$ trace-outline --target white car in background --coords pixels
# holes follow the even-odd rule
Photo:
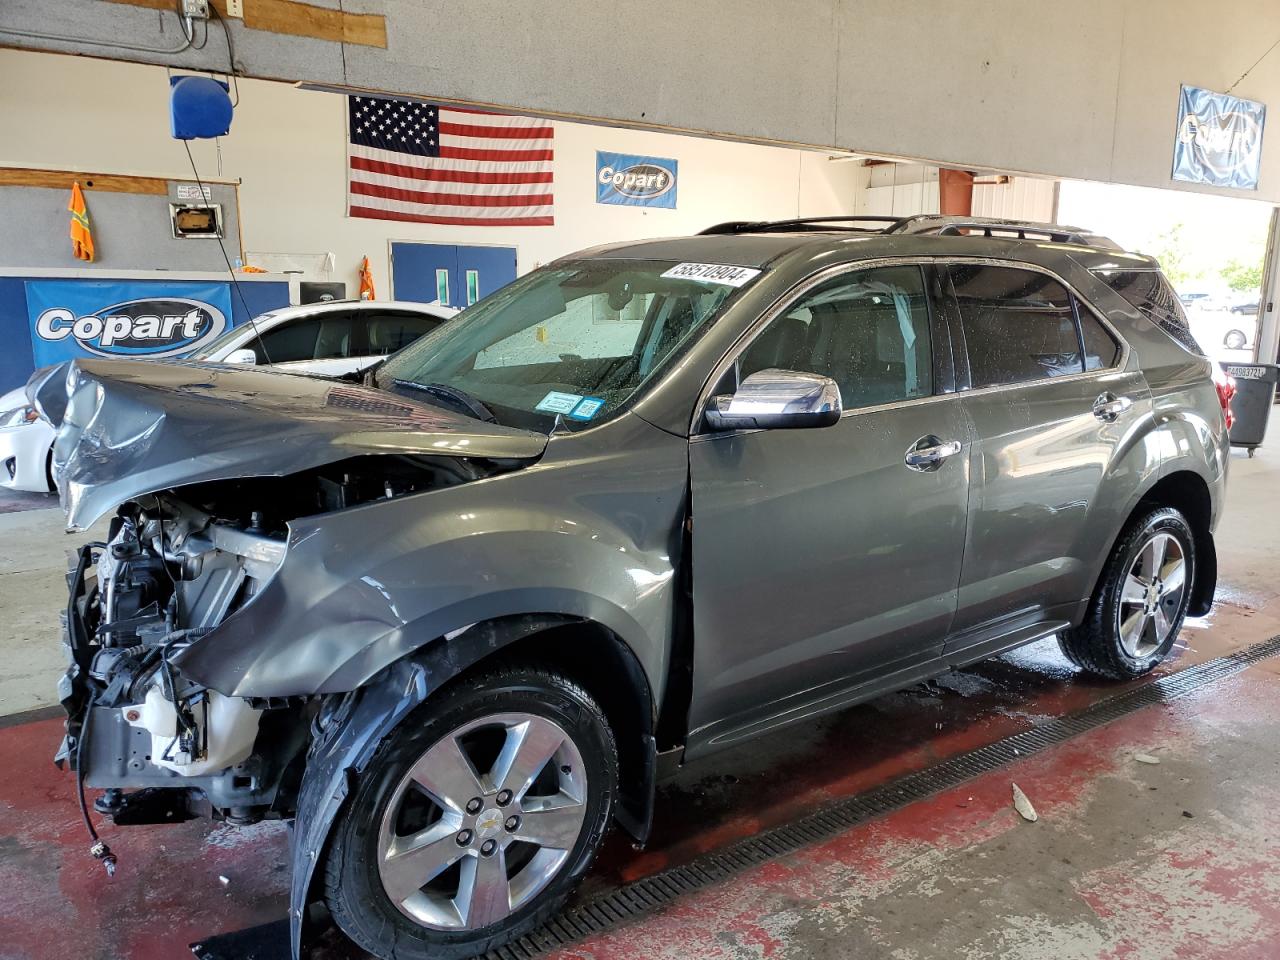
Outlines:
[[[50,456],[54,433],[53,428],[38,417],[33,407],[28,404],[24,386],[13,390],[0,397],[0,488],[39,492],[49,492],[54,489],[50,470]]]
[[[458,313],[459,309],[407,301],[332,301],[287,307],[266,313],[229,330],[185,359],[223,363],[266,364],[285,372],[338,376],[359,371],[407,345]],[[0,488],[37,492],[53,492],[50,461],[54,432],[28,404],[23,386],[0,397]]]
[[[351,301],[330,301],[283,308],[257,316],[252,323],[238,325],[189,355],[185,359],[224,363],[269,364],[284,371],[336,376],[359,371],[414,341],[460,311],[455,308],[409,301]]]

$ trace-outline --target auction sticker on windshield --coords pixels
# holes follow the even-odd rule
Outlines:
[[[554,391],[549,391],[536,406],[534,410],[546,412],[568,414],[575,409],[584,398],[580,395]]]
[[[661,277],[672,279],[685,279],[738,287],[742,286],[761,273],[760,269],[721,264],[685,262],[679,264],[663,273]]]
[[[591,420],[605,404],[604,398],[587,396],[582,399],[569,414],[571,419],[581,421]]]

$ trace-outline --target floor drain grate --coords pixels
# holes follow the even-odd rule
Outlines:
[[[658,908],[692,892],[714,885],[741,871],[831,837],[857,825],[953,787],[1106,724],[1146,706],[1170,702],[1233,675],[1258,662],[1280,654],[1279,636],[1233,653],[1178,671],[1069,715],[1049,721],[824,808],[797,821],[771,829],[683,865],[641,879],[566,910],[540,928],[510,944],[483,955],[483,960],[528,960]]]

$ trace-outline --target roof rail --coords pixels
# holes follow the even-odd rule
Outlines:
[[[884,232],[917,235],[964,236],[980,235],[986,237],[994,237],[1012,234],[1016,239],[1078,244],[1120,250],[1120,246],[1110,239],[1082,228],[1041,222],[994,218],[950,216],[922,214],[901,219]]]
[[[1007,219],[920,214],[904,217],[857,215],[801,218],[772,221],[733,221],[717,224],[699,232],[704,235],[818,231],[914,235],[961,236],[979,235],[986,237],[1068,243],[1117,250],[1123,249],[1112,240],[1082,228],[1038,222]]]
[[[712,235],[820,230],[825,231],[844,231],[864,233],[888,232],[887,228],[882,230],[860,224],[883,224],[891,227],[902,219],[897,217],[852,215],[787,219],[775,221],[731,221],[717,224],[700,231],[698,235]]]

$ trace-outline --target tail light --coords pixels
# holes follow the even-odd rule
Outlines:
[[[1236,392],[1236,381],[1215,364],[1213,371],[1213,378],[1217,394],[1223,412],[1226,428],[1230,430],[1234,422],[1234,417],[1230,408],[1230,403]]]

